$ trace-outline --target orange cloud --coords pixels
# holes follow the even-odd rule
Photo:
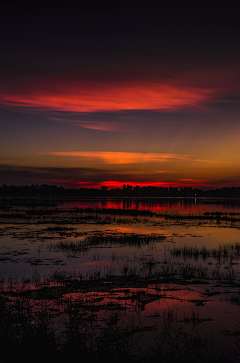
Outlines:
[[[38,154],[44,155],[48,155],[70,157],[80,157],[84,158],[97,159],[101,160],[104,164],[125,164],[153,162],[163,162],[171,160],[189,160],[188,156],[180,154],[175,154],[153,153],[148,153],[126,152],[76,152],[43,152]]]
[[[208,163],[215,163],[213,164],[218,163],[222,163],[220,164],[225,163],[230,163],[230,161],[216,160],[212,160],[206,159],[208,160],[199,159],[195,159],[197,160],[193,160],[197,162]]]
[[[214,94],[215,90],[209,88],[199,87],[183,87],[175,85],[150,83],[140,84],[136,83],[132,83],[127,85],[115,85],[109,84],[100,86],[84,86],[77,88],[68,87],[64,92],[43,91],[40,93],[34,90],[25,91],[25,94],[2,93],[0,96],[1,104],[22,107],[29,107],[39,109],[44,109],[64,111],[83,112],[110,111],[133,109],[167,109],[199,105],[208,99]]]

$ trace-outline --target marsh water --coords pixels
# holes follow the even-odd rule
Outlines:
[[[57,266],[67,269],[73,269],[84,274],[101,267],[102,272],[107,269],[119,274],[120,262],[133,266],[140,256],[147,255],[156,260],[172,255],[168,251],[183,246],[215,248],[224,243],[234,243],[240,241],[240,232],[237,217],[240,212],[240,201],[228,201],[220,199],[172,199],[168,198],[158,199],[151,198],[141,199],[84,199],[80,200],[68,199],[38,199],[30,200],[5,198],[0,205],[0,216],[2,220],[0,231],[0,244],[1,274],[7,278],[13,278],[17,276],[28,276],[37,270],[41,274],[49,273]],[[159,236],[158,240],[147,243],[129,244],[121,242],[120,236],[126,236],[130,235],[152,235]],[[60,247],[63,240],[65,244],[70,243],[81,244],[83,248],[78,251]],[[90,237],[98,236],[98,243],[84,246],[83,241]],[[218,213],[214,219],[213,213]],[[180,219],[182,214],[185,219]],[[219,220],[218,215],[222,216]]]
[[[164,198],[108,199],[28,199],[5,198],[0,201],[0,272],[2,283],[1,292],[9,297],[14,290],[35,301],[51,301],[57,312],[60,300],[63,305],[68,301],[78,303],[78,312],[94,315],[97,336],[100,330],[99,325],[114,317],[112,324],[117,328],[128,326],[136,344],[131,349],[135,351],[159,348],[160,341],[165,341],[165,352],[175,344],[183,352],[187,336],[195,337],[191,347],[192,351],[199,350],[204,357],[227,357],[233,362],[239,360],[240,312],[240,200]],[[79,281],[79,286],[73,285],[73,281]],[[166,337],[166,324],[168,328],[168,341]],[[60,324],[56,318],[55,324]]]

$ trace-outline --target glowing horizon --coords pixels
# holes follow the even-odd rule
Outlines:
[[[187,187],[190,187],[194,189],[203,189],[208,188],[216,189],[226,187],[240,187],[240,182],[236,183],[228,183],[219,185],[217,182],[213,182],[205,180],[181,180],[174,182],[149,182],[135,181],[137,182],[130,181],[126,181],[110,180],[112,181],[107,180],[103,182],[94,183],[93,181],[80,182],[72,180],[58,180],[52,179],[47,182],[55,184],[56,183],[61,187],[63,183],[65,188],[76,189],[80,188],[84,188],[91,189],[89,188],[97,189],[101,189],[103,186],[108,188],[108,190],[112,189],[123,188],[123,185],[129,186],[133,188],[138,187],[158,187],[156,188],[162,187],[167,188],[171,187],[179,189]]]

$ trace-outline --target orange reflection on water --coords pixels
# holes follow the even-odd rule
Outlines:
[[[83,208],[106,209],[117,209],[142,211],[165,212],[172,213],[170,212],[178,213],[176,212],[185,213],[193,213],[193,214],[209,212],[235,212],[240,213],[240,204],[229,204],[219,203],[219,201],[213,200],[209,204],[209,200],[206,204],[204,198],[193,198],[189,199],[183,198],[113,198],[102,198],[100,199],[85,199],[77,200],[73,201],[69,199],[64,201],[64,206],[68,208]]]
[[[90,200],[83,200],[80,202],[75,202],[74,205],[79,208],[88,208],[90,207],[104,209],[116,209],[139,210],[146,210],[159,211],[163,211],[171,209],[177,209],[181,207],[182,203],[179,201],[172,203],[167,200],[159,202],[156,202],[155,198],[151,200],[151,199],[146,200],[125,198],[126,199],[101,199],[92,201]]]

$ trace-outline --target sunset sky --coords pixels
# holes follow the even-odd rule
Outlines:
[[[213,187],[240,186],[240,6],[231,1],[197,1],[185,3],[181,1],[140,1],[132,5],[122,2],[93,2],[76,7],[66,4],[55,7],[45,6],[37,0],[30,6],[19,2],[19,7],[13,7],[9,2],[0,6],[0,28],[1,32],[0,49],[0,184],[14,185],[51,184],[67,187],[113,187],[125,184],[135,185]]]

